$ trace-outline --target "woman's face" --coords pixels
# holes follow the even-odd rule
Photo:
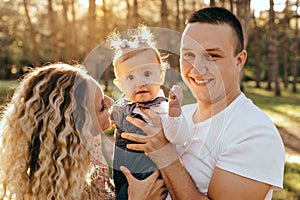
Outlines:
[[[90,111],[92,118],[92,133],[94,136],[98,135],[105,130],[111,127],[110,114],[109,110],[113,103],[113,100],[109,97],[103,94],[103,92],[100,86],[97,82],[92,80],[88,85],[89,89],[89,93],[88,104],[88,108]]]

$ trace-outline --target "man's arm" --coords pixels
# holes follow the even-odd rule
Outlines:
[[[148,110],[145,112],[154,123],[154,127],[148,125],[144,122],[138,119],[128,117],[127,120],[144,130],[149,135],[145,136],[127,133],[123,133],[122,137],[139,143],[141,144],[130,144],[126,147],[133,150],[143,151],[148,155],[159,168],[172,199],[178,200],[193,199],[214,199],[218,200],[227,199],[235,200],[246,199],[257,200],[264,199],[271,186],[261,182],[246,178],[241,176],[216,167],[211,178],[208,193],[209,198],[200,192],[186,170],[183,166],[180,161],[174,144],[169,143],[165,137],[162,130],[159,116],[152,111]]]
[[[186,170],[181,163],[178,159],[169,165],[165,167],[160,169],[163,179],[173,200],[182,200],[191,199],[204,200],[208,200],[209,198],[205,195],[199,192],[199,191],[191,178]]]
[[[233,200],[237,200],[241,199],[246,200],[264,200],[271,186],[267,184],[260,182],[247,178],[241,176],[221,169],[217,167],[214,170],[210,183],[208,191],[208,195],[211,199],[224,200],[230,199]]]

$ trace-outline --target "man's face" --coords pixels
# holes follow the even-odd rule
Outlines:
[[[219,25],[203,23],[189,23],[186,27],[182,37],[180,53],[181,71],[182,78],[190,89],[197,101],[207,104],[212,104],[226,98],[228,102],[232,100],[240,93],[239,78],[239,73],[246,59],[246,52],[243,51],[237,55],[234,55],[236,42],[231,27],[225,24],[217,24]]]

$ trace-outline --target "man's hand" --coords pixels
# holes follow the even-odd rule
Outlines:
[[[158,114],[153,111],[149,109],[142,109],[142,112],[146,114],[153,122],[153,126],[152,126],[141,120],[133,117],[127,116],[126,119],[133,124],[138,127],[142,129],[147,135],[147,136],[140,135],[132,133],[122,133],[120,137],[139,143],[137,144],[127,144],[127,148],[133,150],[140,151],[144,151],[147,156],[149,156],[152,161],[160,168],[167,166],[178,158],[178,157],[175,145],[170,143],[166,138],[163,132],[161,120]]]
[[[163,181],[163,179],[159,179],[159,171],[155,171],[152,175],[143,180],[139,180],[132,176],[131,172],[125,167],[121,165],[120,170],[122,171],[126,178],[128,182],[129,187],[128,188],[128,200],[162,200],[166,198],[168,193],[167,194],[167,190]]]

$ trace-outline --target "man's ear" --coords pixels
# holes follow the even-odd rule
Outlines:
[[[117,78],[113,80],[114,85],[121,91],[122,91],[122,90],[119,79],[118,80]]]
[[[245,63],[247,58],[247,52],[248,51],[244,50],[240,52],[237,57],[237,66],[239,67],[239,71],[241,71],[244,66]]]

